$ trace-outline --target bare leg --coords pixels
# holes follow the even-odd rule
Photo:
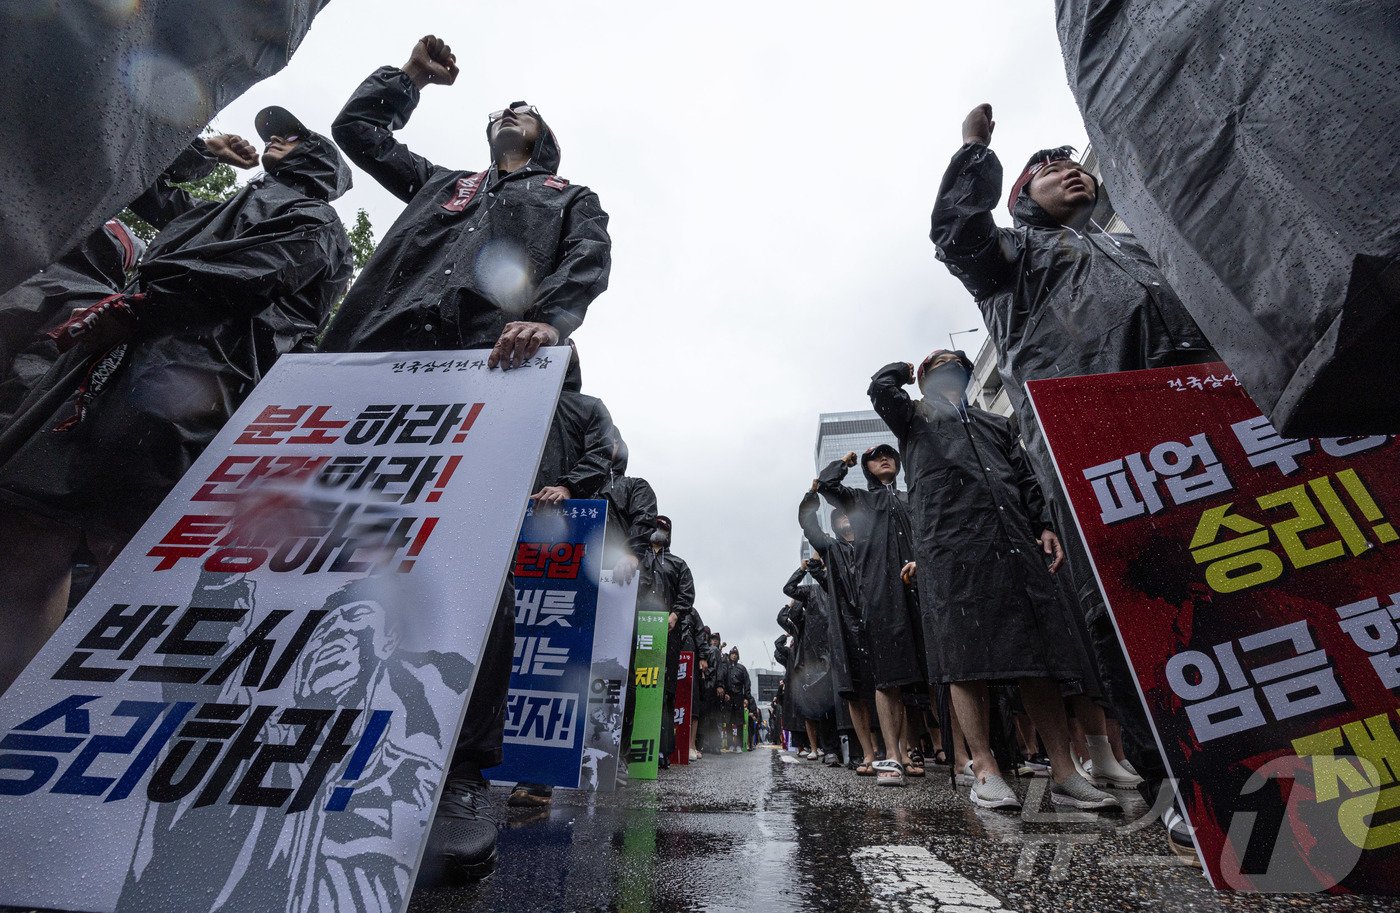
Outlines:
[[[1106,717],[1106,733],[1111,745],[1115,759],[1121,764],[1126,758],[1123,747],[1121,729],[1116,719]]]
[[[1091,699],[1082,695],[1076,695],[1072,699],[1075,718],[1084,735],[1097,736],[1108,734],[1106,718],[1101,707]]]
[[[1031,758],[1038,753],[1038,741],[1035,726],[1026,713],[1015,713],[1013,719],[1018,737],[1021,743],[1023,758]]]
[[[980,783],[990,776],[999,776],[1000,772],[990,747],[989,737],[990,725],[990,700],[988,686],[983,681],[953,682],[950,687],[956,724],[960,725],[970,751],[974,776]]]
[[[1070,742],[1068,724],[1059,684],[1051,678],[1026,678],[1019,681],[1022,701],[1037,729],[1050,758],[1052,768],[1051,775],[1056,783],[1061,783],[1076,772],[1070,753]]]
[[[873,763],[875,755],[873,739],[871,731],[869,707],[864,700],[857,699],[847,701],[848,708],[860,747],[863,753],[863,764]]]
[[[5,518],[0,521],[0,553],[5,563],[0,569],[0,636],[0,695],[16,679],[57,628],[65,616],[71,586],[73,556],[79,543],[78,532],[71,528],[25,512],[7,509]]]
[[[907,766],[910,762],[904,742],[905,710],[899,688],[876,690],[876,705],[881,734],[885,744],[886,757]]]
[[[816,725],[811,720],[805,722],[806,733],[808,737],[809,751],[821,754],[823,753],[821,748]]]
[[[954,772],[962,773],[971,759],[971,755],[961,726],[956,708],[956,702],[950,702],[954,704],[949,709],[950,722],[952,731],[954,751],[953,760]]]
[[[937,696],[935,688],[930,688],[931,703],[933,708],[926,721],[931,746],[935,755],[943,748],[943,735],[937,712]]]
[[[1077,718],[1066,715],[1072,756],[1082,764],[1083,760],[1089,757],[1088,746],[1084,731],[1081,727]]]

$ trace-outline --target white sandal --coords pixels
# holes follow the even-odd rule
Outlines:
[[[903,787],[907,785],[904,767],[898,761],[890,760],[881,760],[874,763],[873,767],[876,774],[876,784],[880,786]]]

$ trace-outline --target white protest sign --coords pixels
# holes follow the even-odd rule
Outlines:
[[[509,373],[485,368],[485,351],[287,356],[281,359],[0,702],[0,854],[6,861],[0,904],[94,911],[261,913],[334,909],[395,913],[405,906],[506,572],[568,360],[568,350],[554,347]]]

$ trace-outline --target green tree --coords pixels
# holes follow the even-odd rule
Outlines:
[[[217,202],[225,201],[234,195],[239,189],[237,172],[229,165],[219,162],[210,174],[203,178],[187,183],[176,184],[199,199]],[[159,231],[129,209],[124,209],[117,217],[129,227],[136,236],[149,243]]]
[[[362,270],[374,252],[376,243],[371,223],[365,209],[359,208],[354,223],[347,233],[351,246],[356,276]]]

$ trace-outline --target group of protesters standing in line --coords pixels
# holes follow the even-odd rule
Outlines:
[[[1100,185],[1065,146],[1032,155],[1004,199],[1014,227],[998,227],[991,216],[1002,193],[1002,168],[990,145],[994,124],[990,105],[978,105],[962,123],[962,144],[944,174],[933,209],[931,235],[936,255],[975,297],[998,355],[998,367],[1015,413],[1008,420],[966,400],[973,367],[965,353],[938,348],[916,364],[897,361],[875,370],[866,393],[898,443],[848,455],[824,468],[799,503],[798,521],[814,553],[787,581],[774,657],[786,665],[784,728],[802,735],[804,757],[839,764],[835,733],[848,731],[855,773],[897,787],[925,775],[925,761],[943,762],[974,804],[992,809],[1020,807],[1006,772],[1048,774],[1051,802],[1079,809],[1110,810],[1122,805],[1111,790],[1137,788],[1165,824],[1171,849],[1188,862],[1195,858],[1189,830],[1175,807],[1166,772],[1025,388],[1029,380],[1212,362],[1218,357],[1143,248],[1129,235],[1107,233],[1091,220]],[[859,464],[864,485],[847,485],[847,473]]]
[[[9,687],[58,626],[74,600],[74,568],[88,563],[104,571],[280,356],[292,352],[369,352],[489,349],[488,367],[510,372],[548,346],[570,345],[570,362],[530,497],[545,504],[576,498],[605,498],[609,505],[605,562],[621,583],[639,577],[638,606],[669,612],[676,648],[698,649],[702,635],[690,570],[669,548],[671,528],[646,480],[627,475],[628,450],[602,401],[583,392],[578,351],[570,339],[608,283],[612,257],[607,216],[594,192],[559,175],[560,144],[536,107],[515,101],[485,118],[491,165],[481,172],[436,165],[397,139],[428,85],[456,82],[457,58],[441,38],[425,36],[402,67],[381,66],[356,88],[325,137],[282,107],[266,107],[254,120],[265,151],[235,135],[199,137],[129,208],[159,231],[147,247],[116,219],[54,264],[0,299],[0,693]],[[461,879],[479,877],[494,868],[501,818],[484,773],[501,761],[514,639],[514,582],[506,575],[429,840],[429,863]],[[352,187],[348,159],[406,205],[353,282],[351,242],[331,203]],[[218,163],[265,170],[223,203],[198,200],[180,185],[210,173]],[[734,657],[709,666],[727,671],[718,704],[729,714],[747,673]],[[475,268],[484,259],[518,267],[524,281],[501,283],[493,271]],[[548,802],[548,788],[521,784],[511,803]],[[668,662],[668,693],[674,694],[676,667]]]

